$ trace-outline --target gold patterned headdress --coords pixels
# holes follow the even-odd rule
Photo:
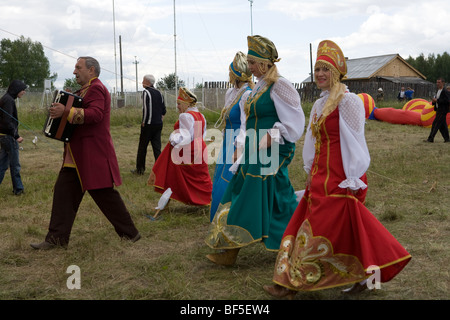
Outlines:
[[[248,82],[251,81],[252,74],[249,68],[248,67],[247,56],[243,53],[241,51],[237,52],[232,62],[229,67],[230,75],[230,82],[233,83],[237,80],[244,82]]]
[[[179,89],[179,93],[177,101],[178,102],[189,105],[190,106],[194,106],[197,102],[197,98],[190,90],[185,87],[180,87]]]
[[[330,113],[334,111],[342,99],[347,89],[345,85],[340,82],[345,76],[347,72],[347,65],[342,51],[337,44],[330,40],[324,40],[319,43],[315,68],[322,67],[326,67],[331,71],[330,88],[329,96],[323,108],[321,119],[322,122]]]
[[[254,58],[257,60],[268,60],[273,63],[280,61],[277,50],[273,42],[267,38],[257,35],[253,36],[247,36],[248,44],[248,56]]]
[[[316,64],[319,63],[325,63],[330,67],[335,69],[340,76],[341,80],[347,73],[347,66],[345,58],[341,49],[337,44],[330,40],[321,41],[318,47]]]
[[[279,76],[277,66],[276,68],[275,62],[279,62],[281,60],[278,56],[277,50],[273,42],[267,38],[257,35],[253,36],[247,36],[248,44],[248,53],[247,55],[248,59],[253,59],[257,62],[259,62],[258,67],[263,76],[269,86],[272,82],[276,82]]]

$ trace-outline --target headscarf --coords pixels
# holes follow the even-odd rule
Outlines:
[[[197,98],[195,94],[193,94],[190,90],[185,87],[180,87],[179,90],[179,94],[177,100],[177,102],[188,105],[190,107],[195,106],[197,102]]]
[[[237,80],[243,82],[251,82],[252,73],[248,67],[247,57],[243,52],[239,51],[238,51],[235,56],[229,67],[230,77],[230,83],[234,84]]]
[[[248,83],[248,87],[253,89],[254,85],[252,78],[252,74],[248,66],[247,56],[242,52],[238,51],[235,56],[229,67],[229,82],[234,85],[238,82],[244,83]],[[241,86],[238,90],[238,94],[234,97],[233,101],[230,101],[230,104],[225,106],[222,110],[219,118],[215,124],[215,128],[218,128],[225,124],[224,120],[229,117],[230,112],[232,108],[241,98],[244,92],[245,88]],[[234,86],[237,88],[238,86]]]
[[[267,38],[257,35],[253,36],[247,36],[248,44],[248,57],[255,60],[260,63],[258,66],[260,68],[260,72],[264,75],[264,78],[268,84],[270,84],[277,81],[279,76],[275,63],[281,60],[278,56],[277,50],[273,42]]]

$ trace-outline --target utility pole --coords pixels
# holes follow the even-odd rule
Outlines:
[[[135,57],[135,61],[132,63],[135,64],[136,74],[136,106],[140,105],[139,104],[138,101],[139,103],[138,97],[139,99],[138,90],[138,66],[137,66],[139,63],[136,58],[136,55]]]
[[[312,55],[312,45],[310,42],[310,64],[311,74],[310,72],[311,80],[310,78],[312,84],[313,82],[314,84],[313,71]]]
[[[118,85],[117,80],[117,62],[116,45],[116,39],[115,22],[115,11],[114,0],[112,1],[113,11],[113,20],[114,38],[114,47],[115,65],[115,79],[116,85],[115,89],[116,95],[116,99],[114,99],[116,102],[117,96]]]
[[[249,0],[250,4],[251,21],[251,36],[253,36],[253,27],[252,12],[252,8],[253,0]]]
[[[120,56],[120,69],[121,85],[121,96],[123,96],[123,72],[122,55],[122,48],[121,35],[119,35],[119,40]]]
[[[174,48],[175,66],[175,108],[177,104],[178,89],[177,72],[177,62],[176,43],[176,13],[175,4],[175,0],[173,1],[174,17]]]

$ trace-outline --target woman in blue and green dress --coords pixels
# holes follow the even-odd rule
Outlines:
[[[235,173],[226,190],[214,217],[208,234],[205,240],[206,244],[218,252],[207,255],[208,260],[220,265],[234,265],[240,248],[261,241],[267,250],[278,251],[283,232],[298,204],[296,195],[289,179],[288,166],[292,160],[295,152],[295,144],[304,132],[305,118],[300,101],[300,97],[291,82],[279,75],[275,62],[279,61],[277,50],[273,42],[263,36],[248,36],[248,65],[252,73],[258,80],[248,98],[245,105],[246,119],[246,134],[244,151],[230,169]]]
[[[219,119],[214,127],[223,129],[223,138],[221,148],[217,158],[213,180],[212,196],[210,214],[210,220],[212,221],[220,202],[229,182],[233,178],[233,173],[229,170],[235,160],[233,158],[235,150],[242,151],[245,141],[245,125],[246,117],[244,109],[245,103],[250,92],[254,85],[252,78],[252,74],[248,66],[246,54],[238,51],[229,67],[229,81],[233,86],[227,90],[225,97],[225,104]]]

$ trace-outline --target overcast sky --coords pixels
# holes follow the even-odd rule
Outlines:
[[[100,77],[110,90],[120,89],[120,64],[119,35],[122,39],[122,59],[125,91],[135,91],[137,65],[139,88],[143,74],[152,73],[158,79],[175,72],[175,59],[178,76],[190,86],[207,81],[228,81],[228,67],[237,51],[247,52],[247,38],[252,32],[269,38],[275,43],[281,60],[278,64],[281,75],[293,82],[301,82],[310,75],[310,43],[314,60],[318,43],[327,38],[337,42],[349,59],[397,53],[404,58],[415,57],[422,53],[426,56],[431,53],[440,54],[450,51],[450,4],[444,1],[350,0],[333,1],[289,0],[234,0],[219,1],[213,0],[175,0],[156,0],[28,0],[14,1],[0,0],[0,38],[16,39],[21,35],[41,43],[50,62],[51,73],[56,72],[58,76],[56,87],[62,88],[65,79],[73,77],[72,72],[78,56],[89,55],[97,58],[103,70]]]

